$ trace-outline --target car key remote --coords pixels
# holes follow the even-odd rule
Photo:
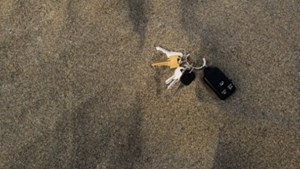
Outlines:
[[[188,85],[195,80],[195,76],[196,77],[194,72],[190,70],[185,70],[183,74],[180,79],[181,83],[185,85]]]
[[[204,74],[203,79],[208,86],[215,92],[220,99],[224,100],[234,93],[236,89],[236,88],[230,79],[227,78],[227,77],[219,68],[215,67],[208,67],[204,68]]]

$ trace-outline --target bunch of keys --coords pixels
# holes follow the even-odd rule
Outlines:
[[[189,54],[185,54],[180,52],[169,51],[160,47],[156,47],[156,50],[163,52],[169,59],[166,61],[154,63],[151,65],[154,67],[158,67],[165,66],[175,70],[173,75],[164,82],[168,85],[167,89],[171,88],[180,81],[184,85],[189,85],[195,80],[196,76],[193,70],[200,70],[204,69],[204,74],[203,79],[206,84],[213,90],[220,99],[224,100],[234,93],[236,88],[232,82],[219,68],[215,67],[208,67],[206,64],[206,60],[207,59],[203,58],[203,65],[199,67],[195,67],[188,62],[189,58]]]

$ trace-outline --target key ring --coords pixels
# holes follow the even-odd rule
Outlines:
[[[206,67],[207,67],[206,60],[205,58],[202,58],[203,62],[202,66],[198,67],[193,67],[193,69],[200,70]]]
[[[191,65],[187,60],[187,57],[190,55],[188,54],[183,62],[184,64],[185,62],[184,67],[188,68],[186,69],[191,69],[190,73],[191,72],[194,70],[200,70],[206,67],[207,67],[206,59],[204,58],[202,58],[203,62],[202,66],[198,67],[194,67],[192,63]]]

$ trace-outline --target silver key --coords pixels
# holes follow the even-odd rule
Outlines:
[[[184,54],[180,52],[169,51],[158,46],[158,47],[155,48],[157,49],[155,50],[160,51],[167,55],[168,59],[169,58],[172,56],[176,56],[183,57]]]
[[[183,67],[179,67],[175,69],[173,76],[172,76],[165,81],[165,83],[168,85],[167,89],[169,89],[175,85],[180,79],[182,75],[185,70],[185,68]]]

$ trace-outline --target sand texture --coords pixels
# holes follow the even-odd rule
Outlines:
[[[300,0],[165,0],[0,0],[0,169],[300,169]],[[172,75],[174,71],[164,68],[157,70],[149,65],[155,61],[166,59],[163,54],[154,49],[159,45],[170,50],[185,50],[190,53],[195,64],[201,64],[202,56],[207,59],[209,65],[217,66],[231,78],[237,87],[236,93],[226,101],[221,101],[202,81],[203,72],[197,72],[197,79],[190,85],[181,89],[176,96],[172,98],[177,86],[171,90],[166,90],[165,80]]]

